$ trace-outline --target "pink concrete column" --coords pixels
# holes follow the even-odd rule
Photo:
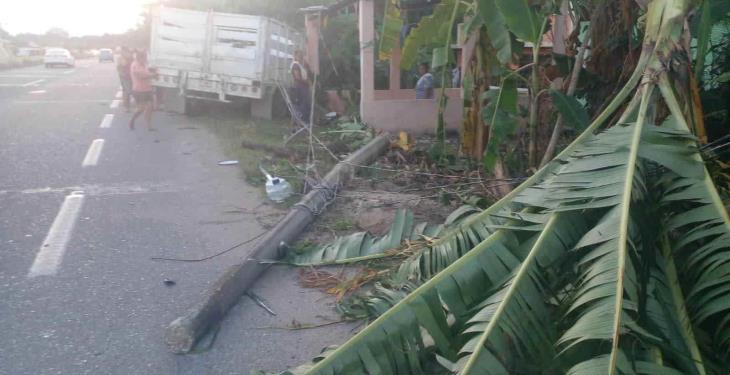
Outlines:
[[[373,0],[359,0],[359,33],[360,55],[360,77],[361,99],[360,108],[363,119],[369,118],[368,108],[368,104],[374,100],[374,64],[375,60],[374,53],[374,42],[375,38],[374,27],[374,4]]]
[[[401,58],[401,51],[399,39],[391,52],[391,56],[389,70],[389,90],[400,90],[401,72],[400,68]]]
[[[566,54],[567,50],[566,45],[566,40],[573,30],[573,25],[572,20],[569,16],[568,0],[562,2],[559,15],[553,16],[553,25],[552,29],[553,45],[553,52],[557,54]]]
[[[320,14],[309,13],[305,15],[306,54],[305,58],[314,74],[319,74],[319,36],[321,24],[321,19]]]

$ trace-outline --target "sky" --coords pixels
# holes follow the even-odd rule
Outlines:
[[[71,36],[96,35],[101,35],[105,33],[122,33],[137,25],[140,20],[139,16],[143,9],[143,4],[151,2],[147,0],[0,0],[0,27],[12,34],[29,32],[41,34],[54,27],[59,27],[69,32]]]

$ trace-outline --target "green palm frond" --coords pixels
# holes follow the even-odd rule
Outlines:
[[[368,232],[359,232],[337,238],[329,243],[307,247],[298,253],[291,251],[282,263],[298,266],[315,266],[339,264],[348,264],[396,256],[403,254],[399,249],[406,241],[413,241],[414,246],[420,242],[425,242],[436,237],[448,227],[456,225],[469,216],[481,211],[474,207],[466,205],[460,207],[447,217],[444,223],[436,225],[424,222],[414,223],[414,215],[412,211],[404,209],[397,210],[392,224],[387,234],[379,238]]]

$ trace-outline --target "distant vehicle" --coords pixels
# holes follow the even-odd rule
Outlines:
[[[75,67],[75,60],[73,56],[67,49],[61,48],[47,48],[44,57],[44,63],[47,68],[49,68],[53,66],[62,65],[70,67]]]
[[[19,47],[17,51],[16,55],[22,65],[28,65],[41,64],[43,61],[44,53],[44,49],[36,47]]]
[[[303,39],[301,34],[279,21],[259,16],[239,14],[195,11],[164,7],[155,8],[152,15],[150,50],[150,66],[157,68],[158,78],[152,84],[164,90],[163,99],[166,110],[186,112],[189,100],[208,100],[228,102],[235,98],[245,98],[251,101],[251,111],[254,116],[268,118],[272,116],[272,103],[278,84],[287,87],[292,83],[289,71],[295,49],[303,47]]]
[[[105,61],[114,62],[114,55],[112,50],[110,49],[100,49],[99,52],[98,58],[100,63]]]

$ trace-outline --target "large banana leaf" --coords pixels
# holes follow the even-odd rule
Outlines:
[[[542,27],[545,17],[539,13],[530,0],[495,0],[496,4],[504,18],[511,32],[524,41],[528,41],[536,44],[542,37],[541,33]]]
[[[554,359],[554,347],[566,352],[578,346],[590,346],[595,341],[615,342],[629,334],[647,341],[662,342],[673,332],[674,343],[682,335],[675,315],[669,315],[673,320],[655,318],[659,323],[639,325],[636,305],[639,298],[637,271],[631,256],[627,256],[622,269],[618,260],[621,235],[633,237],[633,242],[626,241],[626,251],[639,251],[627,245],[644,243],[632,225],[622,232],[620,224],[629,221],[622,208],[626,201],[623,197],[627,189],[634,198],[648,194],[642,181],[649,164],[672,158],[654,155],[650,158],[640,158],[637,149],[644,144],[636,141],[633,153],[626,146],[631,139],[645,139],[648,147],[657,145],[649,141],[662,139],[668,131],[649,125],[643,126],[618,126],[589,139],[574,150],[573,154],[555,175],[534,187],[549,191],[568,191],[612,190],[614,194],[598,199],[559,197],[548,199],[529,209],[543,211],[542,218],[517,212],[499,214],[511,221],[509,226],[503,225],[473,249],[406,297],[351,340],[311,368],[310,373],[420,373],[428,364],[433,351],[441,362],[461,373],[534,373],[550,362],[552,372],[582,373],[587,368],[602,373],[639,366],[669,373],[679,370],[630,356],[623,347],[571,363],[570,356],[564,365]],[[570,308],[566,316],[572,324],[558,337],[560,326],[554,323],[556,316],[551,310],[550,295],[560,263],[576,252],[583,254],[576,263],[581,270],[575,289],[568,299]],[[690,140],[685,133],[670,133],[679,142]],[[621,293],[616,292],[619,276],[626,279]],[[624,180],[620,177],[638,171],[641,176]],[[619,298],[624,306],[617,315],[616,308]],[[453,346],[463,342],[458,354],[453,352]],[[668,333],[650,328],[660,324]],[[537,221],[544,222],[537,233],[534,225]],[[516,201],[533,194],[526,191]],[[614,330],[619,317],[619,331]]]
[[[481,19],[486,29],[490,43],[494,48],[497,59],[501,64],[506,65],[512,61],[512,41],[503,16],[499,11],[494,0],[477,0],[477,12],[475,16]]]
[[[397,7],[394,0],[387,0],[385,3],[385,7],[383,21],[380,36],[380,41],[378,49],[378,56],[379,60],[386,60],[391,58],[393,48],[398,47],[401,29],[403,25],[399,9]]]

